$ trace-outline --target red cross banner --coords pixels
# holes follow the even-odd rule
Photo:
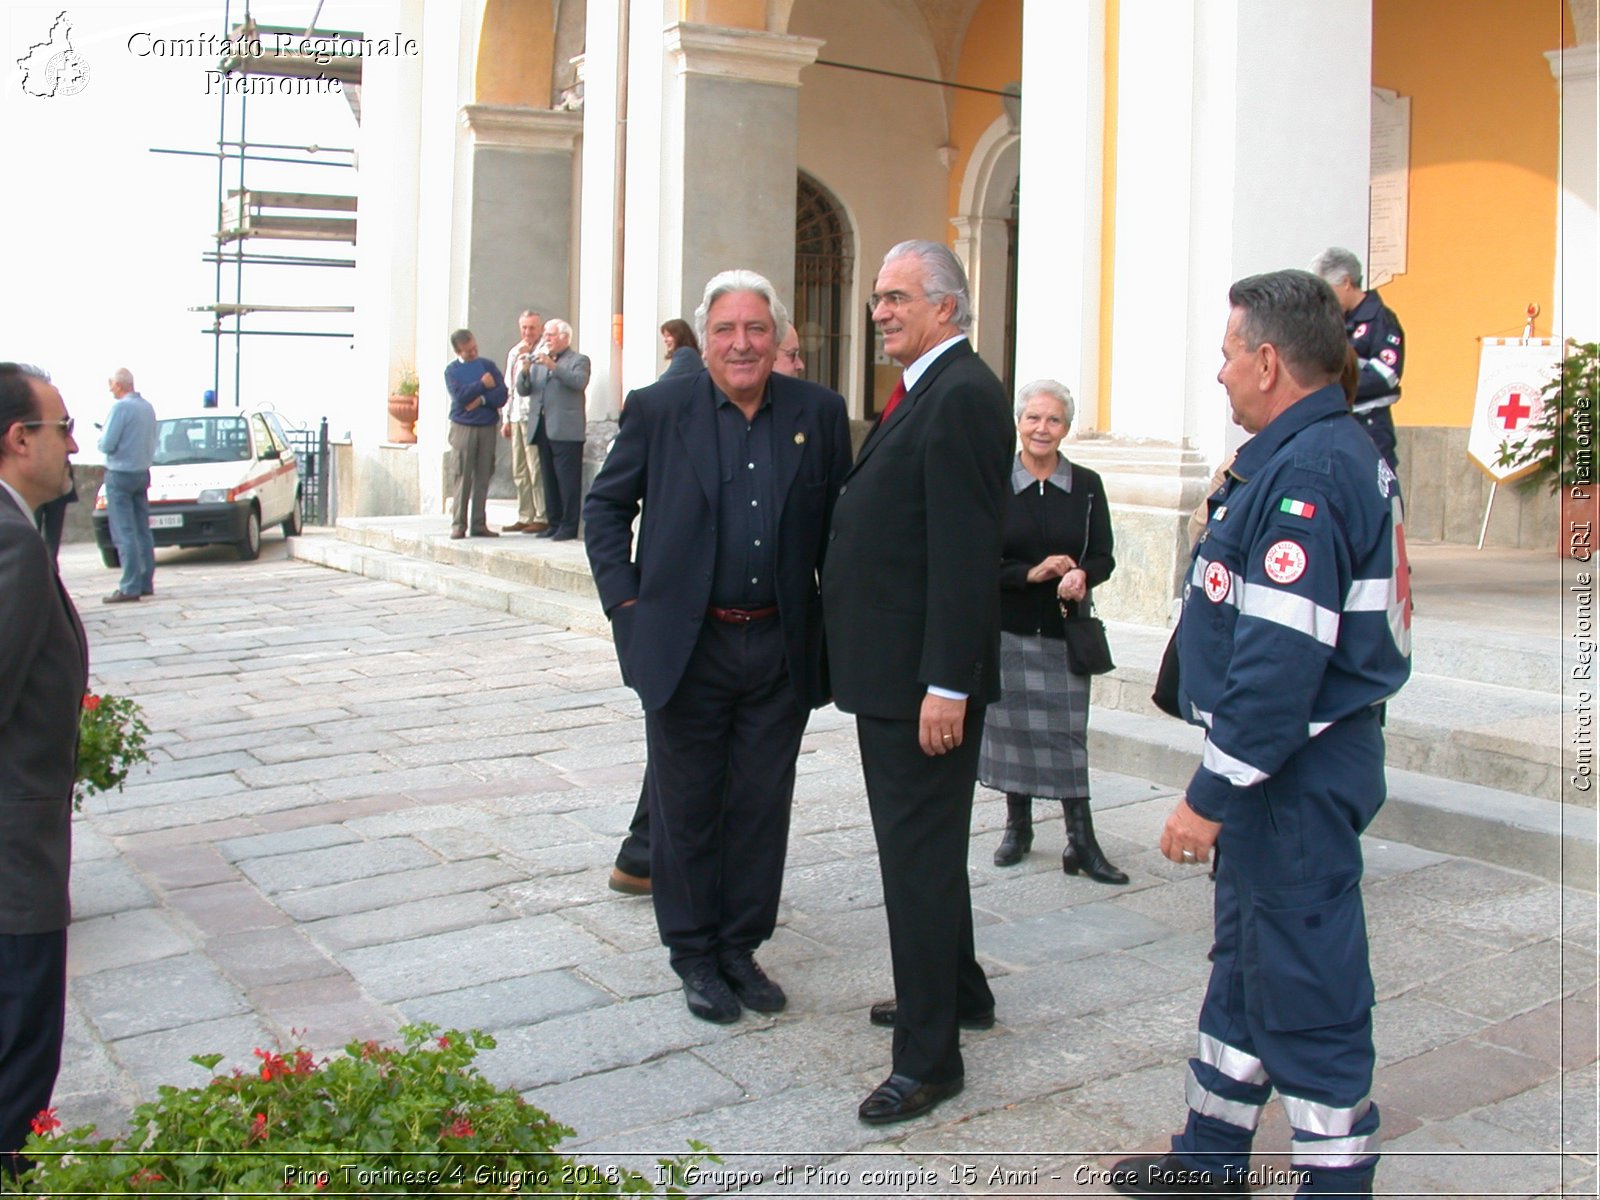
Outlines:
[[[1481,338],[1480,368],[1467,450],[1470,457],[1496,482],[1510,482],[1534,470],[1537,462],[1520,462],[1511,466],[1498,465],[1501,446],[1531,437],[1529,427],[1542,411],[1541,390],[1559,368],[1559,345],[1552,339],[1517,339]]]

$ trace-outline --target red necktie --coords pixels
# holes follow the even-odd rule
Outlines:
[[[879,424],[885,423],[906,394],[903,377],[895,385],[881,414]]]

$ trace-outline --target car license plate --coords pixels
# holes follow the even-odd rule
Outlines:
[[[149,518],[149,527],[153,529],[164,528],[181,528],[183,524],[183,516],[179,514],[151,514]]]

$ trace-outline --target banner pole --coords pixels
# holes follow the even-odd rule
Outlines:
[[[1484,547],[1487,528],[1489,522],[1498,488],[1498,480],[1491,481],[1491,487],[1483,520],[1480,529],[1480,534],[1477,544],[1477,548],[1480,552]]]

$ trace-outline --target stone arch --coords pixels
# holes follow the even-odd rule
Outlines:
[[[967,271],[973,299],[975,316],[971,338],[977,351],[999,370],[1007,355],[1006,315],[1016,286],[1008,268],[1013,227],[1013,207],[1020,177],[1020,134],[1007,116],[1001,116],[988,126],[975,145],[962,180],[958,213],[950,219],[957,233],[952,247]]]
[[[794,290],[792,312],[806,362],[806,377],[838,391],[845,392],[851,382],[854,323],[853,290],[856,249],[854,231],[843,203],[819,181],[802,170],[797,176]]]

